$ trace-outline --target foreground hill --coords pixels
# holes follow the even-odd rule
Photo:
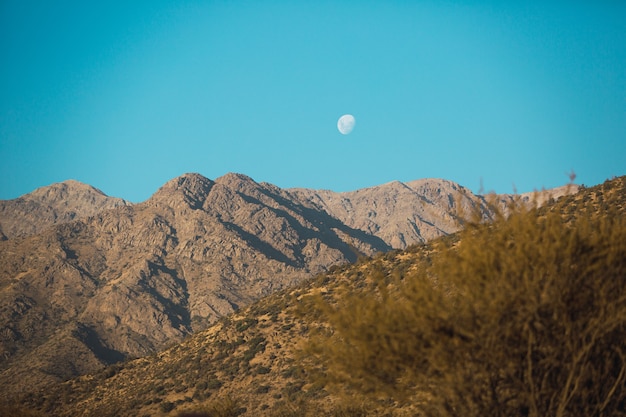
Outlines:
[[[626,336],[626,259],[624,214],[626,209],[626,178],[619,178],[599,186],[591,187],[507,223],[498,219],[493,230],[482,226],[452,237],[364,259],[355,264],[337,267],[301,284],[261,299],[161,353],[134,360],[22,397],[22,407],[56,415],[112,416],[117,415],[175,415],[191,410],[228,415],[429,415],[429,404],[439,407],[441,399],[453,401],[461,386],[468,390],[465,405],[489,404],[479,389],[487,382],[503,386],[493,393],[509,415],[555,415],[538,413],[556,404],[563,407],[561,415],[591,415],[584,411],[603,407],[615,416],[626,411],[626,365],[619,346]],[[446,287],[442,306],[409,302],[414,295],[423,297],[433,285],[415,287],[425,272],[442,274],[438,269],[430,270],[431,266],[461,273],[455,287]],[[478,314],[489,309],[504,333],[484,333],[490,343],[514,343],[483,357],[482,344],[471,344],[478,332],[490,329],[470,327],[484,322]],[[538,298],[508,291],[511,277],[530,277],[539,271],[537,285],[560,281],[566,287],[535,287],[529,280],[526,290],[540,290]],[[457,363],[474,374],[470,387],[454,378],[441,378],[437,367],[431,377],[429,366]],[[526,333],[511,326],[528,311],[534,319],[536,342],[519,340]],[[465,289],[458,283],[471,282],[482,275],[462,275],[471,269],[491,271],[492,265],[506,280],[487,280]],[[430,362],[430,355],[416,355],[404,349],[432,346],[456,361]],[[585,383],[563,392],[549,390],[566,387],[568,371]],[[503,359],[506,366],[495,366],[496,373],[484,373],[481,363]],[[514,391],[529,387],[523,375],[545,381],[533,391]],[[579,332],[562,332],[554,326],[566,326],[571,321]],[[582,340],[583,356],[567,356]],[[450,298],[456,288],[475,298]],[[512,385],[499,377],[509,374],[520,381]],[[593,301],[592,308],[579,309],[584,300]],[[432,378],[432,385],[419,386],[424,377]],[[571,404],[559,402],[562,395],[573,400]],[[538,310],[526,309],[539,300]],[[523,372],[516,372],[520,357]],[[527,374],[529,362],[535,370]],[[512,264],[517,275],[507,269]],[[446,305],[449,298],[456,306]],[[503,245],[500,236],[510,242]],[[413,310],[422,312],[412,317]]]

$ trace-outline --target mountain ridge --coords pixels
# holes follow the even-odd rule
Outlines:
[[[138,205],[157,199],[164,199],[164,195],[179,187],[186,190],[183,200],[188,199],[188,203],[198,205],[199,201],[193,201],[195,192],[208,193],[214,184],[222,184],[231,188],[236,187],[238,191],[253,191],[255,186],[261,186],[276,192],[280,191],[289,198],[296,196],[304,203],[312,203],[324,209],[329,214],[343,220],[347,220],[345,209],[329,202],[333,199],[349,200],[353,197],[370,193],[383,194],[395,188],[409,193],[413,192],[423,197],[435,188],[440,195],[444,191],[444,198],[437,201],[440,205],[447,202],[449,208],[455,205],[455,192],[476,197],[473,204],[485,200],[487,196],[495,196],[503,206],[517,196],[527,202],[535,201],[541,204],[551,198],[556,198],[576,191],[578,186],[571,184],[551,189],[518,194],[475,194],[461,185],[449,180],[437,178],[426,178],[403,182],[396,180],[381,184],[350,191],[338,192],[326,189],[288,188],[282,189],[272,184],[265,182],[258,183],[245,174],[235,173],[228,173],[214,180],[210,180],[201,174],[192,172],[183,174],[168,181],[143,202],[132,203],[121,198],[109,196],[91,185],[74,180],[68,180],[37,188],[33,191],[11,200],[0,200],[0,240],[34,234],[49,226],[70,221],[95,214],[102,210],[121,206]],[[424,241],[434,236],[422,237],[415,235],[400,245],[410,244],[413,238]],[[450,225],[444,230],[438,233],[449,233]],[[195,190],[188,188],[194,186],[202,188]],[[395,242],[402,242],[401,238]]]
[[[47,384],[126,358],[146,355],[186,336],[264,295],[289,286],[336,263],[353,262],[361,255],[390,249],[382,240],[346,226],[326,213],[290,200],[277,189],[237,177],[225,178],[215,183],[195,173],[170,180],[144,203],[120,206],[67,222],[50,225],[37,234],[0,241],[0,353],[0,379],[8,381],[20,379]]]

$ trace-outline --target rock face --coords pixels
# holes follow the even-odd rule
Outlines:
[[[487,219],[493,214],[483,198],[456,184],[445,180],[420,180],[404,184],[396,182],[348,193],[294,189],[286,190],[237,174],[228,174],[213,181],[197,174],[187,174],[169,181],[144,203],[131,205],[123,200],[108,197],[90,186],[71,181],[42,188],[15,200],[0,202],[0,223],[3,239],[0,243],[0,389],[12,396],[20,386],[36,387],[95,370],[102,365],[152,353],[187,336],[260,297],[292,285],[335,264],[355,261],[357,257],[421,242],[459,230],[464,215],[476,207]],[[11,384],[18,379],[24,383]]]

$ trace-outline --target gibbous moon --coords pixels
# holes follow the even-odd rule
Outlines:
[[[338,119],[337,126],[338,129],[341,134],[346,135],[350,133],[354,128],[356,122],[354,116],[350,114],[346,114],[342,116]]]

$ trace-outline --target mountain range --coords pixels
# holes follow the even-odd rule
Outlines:
[[[152,354],[210,326],[218,320],[263,297],[291,287],[335,265],[352,263],[361,257],[408,247],[459,231],[469,213],[478,213],[488,221],[515,199],[541,202],[577,191],[575,186],[524,196],[499,195],[487,198],[450,181],[434,179],[390,183],[350,192],[339,193],[326,190],[284,189],[237,174],[228,174],[213,181],[198,174],[185,174],[164,184],[150,199],[136,205],[107,195],[89,185],[68,181],[41,188],[14,200],[0,201],[0,386],[7,399],[43,388],[69,378],[97,371],[106,365]]]

